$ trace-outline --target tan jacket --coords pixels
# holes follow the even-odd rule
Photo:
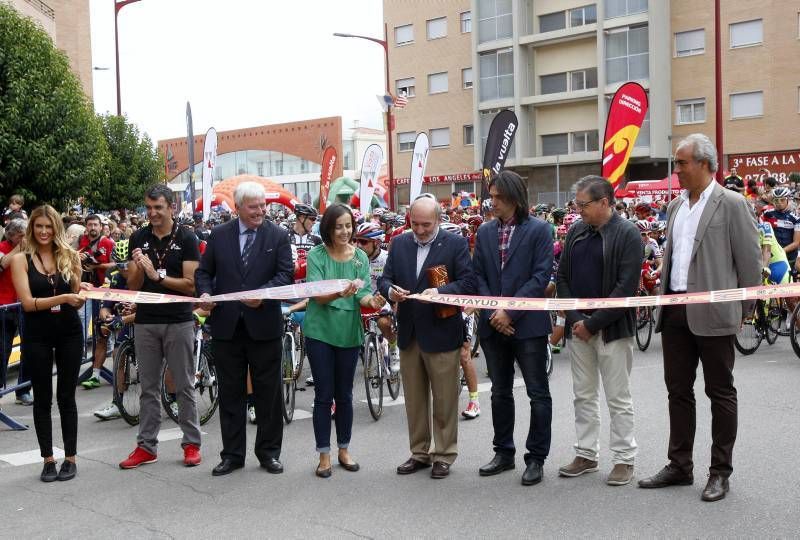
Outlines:
[[[688,271],[687,292],[699,292],[757,286],[761,284],[761,254],[755,216],[745,198],[716,184],[707,202],[699,221]],[[743,314],[752,310],[753,301],[686,305],[687,319],[691,333],[703,336],[716,336],[737,334]],[[665,294],[669,286],[672,258],[672,232],[677,211],[683,199],[675,198],[668,207],[667,237],[664,253],[661,294]],[[658,310],[656,331],[660,331],[662,326],[662,310]]]

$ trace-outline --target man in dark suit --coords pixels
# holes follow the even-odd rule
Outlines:
[[[441,207],[432,195],[424,194],[417,198],[409,208],[412,232],[394,238],[378,287],[382,295],[397,303],[398,343],[409,433],[411,457],[396,469],[399,474],[410,474],[433,464],[432,478],[445,478],[457,455],[458,405],[458,372],[461,347],[464,341],[465,327],[459,311],[445,318],[437,316],[436,311],[439,307],[431,303],[406,299],[407,294],[474,294],[475,282],[466,239],[440,230]],[[446,268],[449,283],[436,288],[429,282],[427,269],[440,265]],[[431,451],[432,435],[435,447]]]
[[[283,429],[280,390],[281,337],[283,333],[283,323],[279,301],[243,300],[200,305],[212,310],[210,320],[214,354],[220,390],[220,422],[223,445],[220,462],[213,471],[214,476],[224,475],[244,466],[246,450],[246,379],[249,368],[252,379],[258,428],[255,445],[255,453],[262,467],[271,473],[283,473],[280,457]],[[293,269],[290,245],[285,231],[263,219],[266,213],[264,188],[256,182],[241,182],[233,193],[239,217],[213,229],[195,276],[195,283],[200,297],[287,285],[293,283]]]
[[[492,384],[491,395],[495,458],[479,469],[480,476],[491,476],[514,468],[514,399],[513,395],[514,363],[519,365],[530,401],[530,419],[525,458],[526,469],[522,477],[522,485],[532,485],[541,482],[543,465],[549,453],[551,436],[552,405],[547,374],[547,336],[552,331],[549,313],[542,311],[507,311],[499,309],[480,311],[479,333]],[[526,186],[520,176],[510,171],[503,171],[490,181],[489,189],[496,219],[482,225],[478,230],[473,262],[478,284],[478,294],[482,296],[523,297],[544,297],[552,270],[553,258],[553,244],[550,226],[542,220],[529,216]]]

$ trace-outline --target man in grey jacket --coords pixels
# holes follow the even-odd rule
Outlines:
[[[630,387],[630,376],[633,355],[634,315],[632,309],[599,309],[595,310],[572,310],[566,312],[570,359],[572,367],[576,432],[575,459],[558,470],[562,477],[574,477],[598,470],[600,418],[598,392],[601,377],[611,420],[610,445],[613,467],[607,479],[608,485],[625,485],[632,480],[637,446],[634,436],[634,413]],[[603,177],[587,176],[577,181],[575,202],[583,219],[571,227],[566,237],[557,275],[557,297],[562,298],[597,298],[634,296],[639,283],[643,253],[639,231],[630,221],[624,219],[615,211],[613,186]]]

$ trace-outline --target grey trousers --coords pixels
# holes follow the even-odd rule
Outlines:
[[[183,323],[161,324],[136,324],[134,341],[141,388],[139,432],[137,438],[137,445],[152,454],[157,454],[158,436],[161,423],[162,408],[160,396],[161,388],[161,374],[166,360],[175,384],[179,411],[179,424],[183,433],[182,446],[189,444],[200,446],[201,436],[196,401],[195,385],[196,379],[193,354],[194,332],[194,321],[188,321]]]

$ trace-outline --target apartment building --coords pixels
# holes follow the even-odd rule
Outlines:
[[[755,2],[740,0],[720,0],[721,78],[719,92],[721,96],[723,141],[722,169],[737,167],[738,174],[744,178],[763,178],[766,174],[762,169],[766,168],[781,181],[785,181],[791,172],[800,172],[800,72],[796,66],[800,55],[800,2],[780,0],[762,0]],[[687,0],[671,0],[672,35],[672,133],[674,141],[691,132],[704,132],[716,141],[715,16],[713,2],[698,3]]]
[[[407,96],[409,102],[404,109],[394,109],[393,152],[393,172],[397,182],[397,199],[399,206],[408,204],[409,189],[408,184],[413,146],[418,132],[425,132],[429,135],[430,147],[423,190],[434,194],[441,200],[449,199],[452,191],[475,191],[475,181],[480,179],[479,167],[474,160],[476,149],[473,122],[473,97],[474,75],[472,56],[473,17],[470,0],[383,0],[383,7],[388,36],[389,75],[394,94]]]

